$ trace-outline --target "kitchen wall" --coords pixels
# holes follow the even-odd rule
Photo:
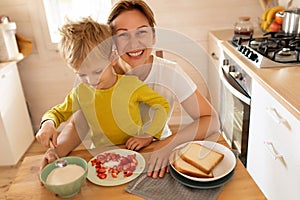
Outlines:
[[[63,100],[66,94],[73,86],[75,78],[72,71],[62,62],[57,51],[49,46],[47,31],[42,25],[46,22],[42,4],[42,0],[0,0],[0,14],[8,15],[12,21],[16,22],[17,26],[17,32],[33,41],[33,53],[18,63],[21,78],[28,106],[31,116],[33,126],[37,130],[42,115],[47,109]],[[147,1],[155,13],[158,27],[162,27],[179,31],[189,37],[203,47],[203,51],[195,52],[195,56],[199,56],[201,61],[200,68],[196,69],[190,67],[186,61],[167,55],[172,59],[182,63],[187,72],[191,75],[198,85],[203,91],[204,95],[208,96],[205,85],[208,57],[206,53],[208,32],[214,29],[232,28],[235,21],[237,21],[238,16],[250,16],[253,23],[257,26],[259,17],[262,11],[258,0],[212,0],[208,1],[190,0],[147,0]],[[200,70],[204,78],[200,80],[196,72]]]

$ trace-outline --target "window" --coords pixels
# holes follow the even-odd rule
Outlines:
[[[112,5],[111,0],[43,0],[49,32],[52,43],[58,43],[60,39],[60,34],[59,36],[58,28],[62,26],[65,22],[66,17],[72,20],[76,20],[82,17],[86,17],[90,16],[96,21],[103,23],[106,23],[110,10]]]

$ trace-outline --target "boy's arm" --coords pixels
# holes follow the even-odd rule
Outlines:
[[[63,129],[61,133],[59,135],[57,139],[57,144],[56,151],[60,158],[66,156],[78,146],[86,136],[88,134],[89,128],[89,127],[83,114],[80,110],[75,113],[72,116],[70,120]],[[42,160],[41,167],[39,168],[43,169],[47,164],[52,162],[57,158],[53,156],[53,151],[47,151],[44,156]]]
[[[58,128],[61,123],[68,120],[71,115],[78,109],[78,105],[74,99],[74,90],[72,90],[65,99],[63,103],[55,106],[45,113],[42,118],[41,123],[41,128],[38,132],[36,136],[37,141],[41,143],[43,145],[49,148],[51,139],[53,144],[56,148],[57,144],[57,135],[56,128]]]
[[[144,85],[136,92],[138,92],[142,102],[150,106],[150,108],[149,112],[153,111],[153,115],[151,116],[150,123],[146,128],[144,131],[144,133],[151,135],[158,139],[159,139],[164,128],[170,111],[170,105],[167,100],[156,92],[146,85]]]

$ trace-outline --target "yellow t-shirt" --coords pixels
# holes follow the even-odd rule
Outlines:
[[[80,84],[69,93],[62,104],[57,105],[43,115],[42,120],[52,119],[55,123],[57,127],[63,122],[67,120],[75,112],[80,109],[82,110],[91,130],[91,137],[95,147],[99,147],[103,145],[118,144],[123,144],[132,136],[145,133],[150,134],[158,139],[160,138],[163,129],[170,109],[170,105],[166,99],[154,91],[135,76],[128,76],[118,75],[118,79],[115,85],[108,89],[99,90],[90,87],[85,84]],[[149,105],[155,111],[149,122],[145,123],[143,128],[140,112],[140,103],[142,102]]]

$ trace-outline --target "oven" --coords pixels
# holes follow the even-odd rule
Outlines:
[[[224,55],[223,63],[219,69],[219,73],[221,82],[220,114],[221,130],[222,134],[229,144],[238,154],[240,159],[246,167],[247,165],[247,153],[249,126],[251,103],[251,77],[236,63],[241,63],[260,68],[285,67],[299,65],[300,67],[300,35],[290,35],[280,32],[270,32],[254,38],[252,34],[248,35],[244,35],[234,34],[231,41],[225,41],[220,45],[223,49]]]
[[[251,80],[250,76],[246,73],[224,52],[224,59],[222,64],[219,69],[219,73],[221,85],[220,90],[220,111],[219,115],[221,124],[221,132],[223,136],[227,142],[235,152],[238,156],[244,165],[246,166],[247,156],[248,137],[249,129],[250,110],[251,100]]]

